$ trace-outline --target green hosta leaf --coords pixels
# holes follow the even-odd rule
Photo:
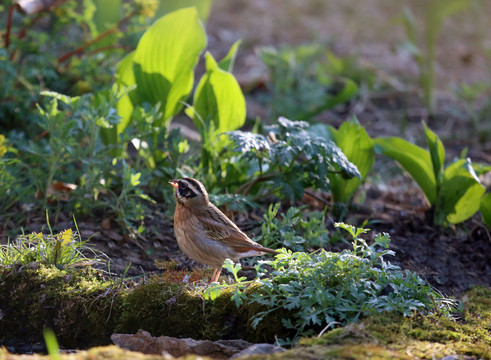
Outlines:
[[[480,176],[487,173],[491,171],[491,165],[486,164],[482,163],[473,163],[473,168],[477,176]]]
[[[143,35],[135,51],[133,69],[137,85],[136,94],[140,102],[146,101],[155,104],[160,101],[164,115],[164,121],[168,122],[182,107],[181,101],[185,99],[192,89],[194,78],[194,68],[202,51],[206,45],[206,36],[202,25],[199,19],[195,8],[186,8],[169,14],[156,21]]]
[[[130,53],[119,62],[116,73],[116,82],[120,87],[124,87],[135,86],[136,83],[135,78],[133,71],[133,60],[135,53],[134,51]],[[117,127],[117,133],[122,133],[129,123],[131,118],[132,113],[134,108],[133,101],[136,102],[136,98],[130,98],[135,96],[130,93],[120,99],[116,106],[118,113],[121,117],[121,121]]]
[[[418,184],[425,195],[429,203],[433,205],[436,200],[436,181],[433,170],[432,161],[429,152],[418,146],[397,137],[381,137],[374,140],[376,151],[397,161],[412,177]]]
[[[207,72],[201,79],[196,89],[193,101],[193,109],[189,109],[185,112],[192,117],[196,127],[202,132],[206,125],[209,121],[213,122],[216,132],[219,133],[239,129],[245,122],[246,111],[245,100],[239,85],[232,74],[220,68],[210,52],[205,54]],[[228,59],[223,64],[223,66],[232,66],[232,60]],[[233,58],[233,49],[229,55]]]
[[[202,21],[206,21],[209,15],[213,0],[159,0],[159,6],[156,13],[157,16],[161,16],[179,9],[186,7],[195,7],[197,11],[199,17]]]
[[[445,152],[444,147],[441,141],[437,135],[427,126],[425,122],[423,122],[424,129],[428,144],[430,156],[432,162],[434,175],[438,184],[441,175],[443,172],[443,168],[445,160]]]
[[[162,102],[161,110],[164,115],[160,121],[164,121],[166,125],[183,106],[182,101],[186,99],[192,89],[194,81],[194,68],[202,51],[206,45],[206,36],[202,25],[199,19],[195,8],[185,8],[166,15],[155,22],[143,35],[131,59],[125,59],[117,71],[121,79],[128,87],[136,83],[137,87],[131,96],[132,105],[136,106],[147,102],[153,105]],[[122,104],[122,119],[128,119],[129,106]],[[128,69],[130,65],[135,79],[132,79]],[[128,123],[123,121],[121,127],[123,128]]]
[[[332,138],[336,144],[343,152],[349,161],[356,165],[361,175],[361,179],[357,178],[345,179],[338,174],[333,173],[329,174],[329,179],[331,183],[331,189],[335,202],[348,202],[361,184],[362,180],[365,178],[372,167],[375,159],[374,146],[373,141],[362,126],[358,122],[355,117],[350,121],[344,122],[338,130],[330,126],[328,128]]]
[[[435,224],[443,225],[447,223],[456,224],[466,220],[476,213],[479,209],[481,198],[486,190],[479,182],[479,180],[475,174],[469,159],[465,160],[463,159],[457,161],[445,169],[438,199],[436,203],[434,219]]]
[[[487,193],[481,200],[480,209],[483,221],[489,229],[490,227],[491,229],[491,193]]]

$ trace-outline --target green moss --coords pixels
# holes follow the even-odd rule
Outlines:
[[[435,315],[424,316],[418,315],[409,318],[389,313],[384,313],[366,318],[360,324],[353,324],[331,331],[319,338],[305,338],[300,341],[300,346],[304,347],[318,345],[330,347],[358,344],[372,344],[381,345],[397,351],[401,354],[408,353],[416,357],[428,359],[442,357],[448,355],[470,355],[485,359],[491,359],[491,337],[489,324],[491,323],[491,292],[484,288],[475,288],[466,293],[463,299],[465,311],[462,319],[453,320],[446,317]]]
[[[201,296],[199,291],[195,291],[181,283],[170,284],[162,281],[160,277],[153,277],[146,284],[139,286],[123,295],[123,311],[120,321],[114,331],[122,333],[133,333],[141,328],[149,332],[154,336],[190,337],[196,339],[208,339],[212,340],[236,338],[240,338],[253,342],[273,342],[276,336],[284,336],[294,333],[285,329],[282,323],[282,319],[291,315],[282,309],[269,314],[256,328],[252,328],[252,320],[254,315],[265,308],[255,303],[245,303],[238,309],[232,299],[233,289],[224,290],[215,300],[206,300]],[[258,287],[252,287],[246,292],[258,291]]]
[[[113,345],[111,346],[95,347],[88,350],[75,353],[65,354],[60,354],[60,359],[71,360],[167,360],[170,358],[164,355],[148,354],[125,350]],[[52,358],[47,355],[40,355],[36,354],[27,356],[25,355],[17,355],[11,354],[4,348],[0,348],[0,359],[17,360],[23,360],[27,358],[31,360],[49,360]],[[212,360],[212,358],[194,355],[189,355],[177,358],[179,360]]]
[[[107,343],[112,329],[118,316],[119,303],[113,293],[109,289],[111,283],[105,280],[99,272],[90,268],[61,270],[50,266],[38,265],[31,268],[4,273],[4,280],[0,286],[0,306],[4,315],[0,325],[0,337],[7,339],[20,339],[25,342],[31,342],[42,341],[42,329],[46,327],[52,328],[64,346],[76,348]]]

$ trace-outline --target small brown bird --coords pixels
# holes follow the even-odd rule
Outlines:
[[[243,232],[224,214],[214,205],[209,202],[208,194],[202,183],[192,178],[185,178],[177,180],[170,180],[169,183],[175,188],[176,206],[174,217],[174,230],[178,245],[182,252],[192,259],[202,264],[214,266],[211,282],[218,282],[224,261],[228,258],[234,261],[244,257],[262,255],[266,253],[278,254],[275,250],[264,247],[253,241]]]

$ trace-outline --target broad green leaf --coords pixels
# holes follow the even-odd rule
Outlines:
[[[491,171],[491,165],[482,163],[473,163],[473,168],[476,173],[477,176],[480,176],[487,173]]]
[[[381,137],[374,139],[376,151],[397,161],[411,176],[418,184],[429,202],[432,206],[436,200],[436,181],[433,170],[431,158],[429,152],[418,146],[397,137]]]
[[[480,207],[480,209],[483,221],[486,225],[487,227],[491,229],[491,193],[487,193],[481,200]]]
[[[361,179],[357,178],[345,179],[338,174],[332,173],[329,174],[329,179],[331,183],[331,188],[335,201],[347,203],[354,194],[365,178],[372,167],[375,159],[374,144],[372,140],[365,130],[358,122],[355,117],[352,120],[344,122],[338,130],[330,126],[328,128],[331,134],[331,137],[336,144],[343,152],[349,161],[357,167],[361,175]]]
[[[140,40],[134,54],[133,63],[133,70],[137,87],[135,94],[137,103],[149,102],[152,106],[160,101],[162,105],[160,110],[164,113],[163,120],[167,126],[173,116],[183,107],[182,101],[186,99],[192,89],[194,80],[194,69],[201,53],[206,45],[206,36],[202,25],[198,18],[196,8],[185,8],[164,16],[155,22],[144,34]]]
[[[440,180],[440,177],[443,172],[443,168],[445,160],[445,152],[444,147],[441,141],[437,135],[430,129],[423,120],[423,124],[428,144],[429,150],[430,155],[433,167],[433,170],[437,184]]]
[[[177,10],[182,8],[191,7],[195,7],[199,16],[200,20],[205,21],[207,20],[214,0],[159,0],[159,6],[156,12],[156,16],[162,16],[166,14]]]
[[[479,209],[481,198],[485,192],[485,187],[480,184],[478,179],[473,170],[469,159],[466,160],[462,159],[457,161],[445,169],[439,195],[435,206],[434,223],[440,225],[444,225],[448,223],[456,224],[466,220],[475,214]]]
[[[123,58],[119,63],[117,67],[116,76],[116,82],[119,87],[135,86],[135,77],[133,71],[133,60],[135,53],[134,51]],[[117,127],[117,133],[122,133],[129,124],[134,107],[131,97],[135,95],[129,94],[120,99],[116,106],[118,113],[121,117],[121,121]]]
[[[206,53],[205,56],[207,72],[202,77],[196,89],[193,101],[193,113],[189,110],[185,112],[192,117],[196,127],[203,131],[205,123],[212,122],[217,133],[221,133],[238,129],[244,124],[246,113],[245,99],[238,83],[232,74],[221,69],[218,65],[213,57],[210,53]]]

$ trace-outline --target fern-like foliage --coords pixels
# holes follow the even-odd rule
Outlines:
[[[259,174],[254,180],[254,184],[244,188],[247,192],[262,183],[268,184],[270,188],[280,196],[294,199],[302,197],[305,188],[311,187],[327,191],[330,189],[328,174],[333,171],[339,173],[346,178],[361,177],[359,172],[355,165],[350,162],[343,153],[333,142],[321,137],[313,136],[307,132],[310,125],[303,121],[292,121],[280,116],[277,124],[265,127],[265,135],[239,131],[228,132],[228,134],[235,147],[235,151],[240,153],[246,158],[252,161],[257,161]]]

